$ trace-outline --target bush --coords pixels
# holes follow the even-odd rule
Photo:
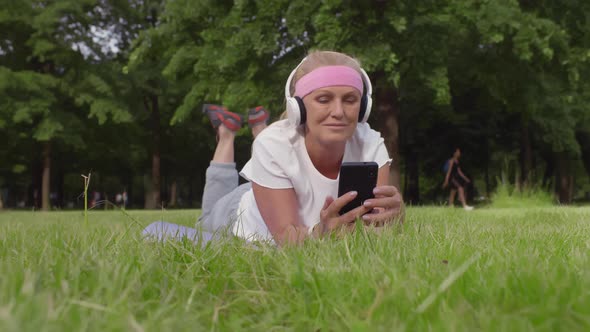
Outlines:
[[[496,208],[510,208],[533,207],[541,207],[553,205],[556,201],[551,191],[538,184],[525,186],[521,188],[507,181],[504,175],[502,179],[498,179],[498,185],[495,191],[491,196],[491,207]]]

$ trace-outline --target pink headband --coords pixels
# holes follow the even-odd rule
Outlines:
[[[355,69],[347,66],[322,66],[306,74],[295,83],[295,96],[302,98],[314,91],[320,88],[331,86],[349,86],[355,88],[363,94],[363,84],[361,76]]]

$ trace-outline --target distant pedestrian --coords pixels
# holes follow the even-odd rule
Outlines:
[[[115,200],[117,207],[121,208],[122,206],[123,201],[123,197],[121,193],[117,193],[115,197]]]
[[[91,202],[90,203],[90,207],[93,208],[99,204],[101,199],[101,195],[100,192],[96,191],[93,191],[92,196]]]
[[[461,171],[459,160],[461,156],[461,152],[460,148],[455,148],[452,158],[446,161],[445,168],[446,173],[445,178],[443,185],[443,189],[447,187],[450,183],[451,187],[449,197],[449,206],[454,206],[454,198],[458,191],[459,194],[459,200],[465,210],[469,211],[474,210],[472,206],[467,205],[465,195],[465,185],[472,181]]]

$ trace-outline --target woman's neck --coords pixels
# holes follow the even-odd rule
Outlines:
[[[306,137],[305,142],[306,149],[312,163],[319,172],[326,177],[332,179],[336,179],[338,176],[345,149],[345,142],[337,145],[331,145],[327,146]]]

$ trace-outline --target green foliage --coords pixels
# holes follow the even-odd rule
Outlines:
[[[371,77],[376,91],[387,89],[393,92],[389,102],[399,107],[399,148],[402,166],[410,155],[418,160],[416,173],[424,179],[419,186],[430,188],[428,200],[434,200],[441,162],[449,157],[447,150],[452,144],[465,147],[468,153],[465,164],[475,177],[492,179],[500,174],[501,163],[494,155],[519,154],[522,129],[527,128],[534,159],[547,170],[558,154],[574,159],[586,158],[588,148],[579,133],[590,132],[590,86],[585,78],[590,76],[590,4],[586,1],[462,1],[362,1],[340,0],[321,1],[285,0],[196,1],[130,0],[69,0],[46,2],[0,0],[0,138],[8,142],[0,152],[7,165],[0,166],[0,177],[10,178],[14,164],[30,168],[40,159],[39,143],[51,141],[60,152],[81,161],[67,166],[77,173],[79,168],[132,169],[137,173],[147,173],[151,152],[159,149],[150,141],[159,123],[163,158],[169,172],[191,172],[185,164],[204,165],[215,142],[208,123],[199,113],[203,102],[221,103],[240,113],[253,106],[264,105],[277,117],[284,110],[283,86],[288,73],[309,50],[328,49],[346,52],[358,58]],[[244,129],[238,142],[237,159],[247,159],[249,136]],[[370,119],[377,128],[383,124],[377,114]],[[155,104],[159,110],[159,120],[150,118]],[[37,155],[16,156],[24,149]],[[117,50],[110,50],[106,43],[116,43]],[[375,115],[382,105],[374,104]],[[20,174],[32,174],[31,168]]]
[[[3,33],[10,33],[6,36],[12,45],[0,61],[0,97],[3,111],[11,115],[10,120],[17,126],[24,123],[33,126],[32,137],[38,141],[48,141],[59,138],[66,144],[78,144],[81,140],[77,129],[82,122],[76,117],[72,115],[71,103],[73,98],[72,94],[77,83],[78,74],[85,65],[82,55],[72,49],[72,44],[78,41],[82,42],[86,36],[79,36],[88,23],[84,17],[93,1],[62,1],[41,6],[36,5],[33,1],[24,1],[17,5],[6,7],[0,25],[10,27]],[[19,29],[18,33],[10,34],[15,27]]]
[[[125,81],[121,82],[114,79],[112,70],[114,66],[103,68],[103,73],[95,74],[91,72],[87,74],[76,88],[79,92],[76,97],[76,103],[81,106],[89,106],[89,117],[94,117],[98,120],[99,124],[104,124],[109,118],[116,123],[123,123],[132,121],[132,115],[129,111],[125,102],[125,92],[129,91],[125,86]],[[106,76],[104,78],[98,75]],[[110,81],[105,80],[110,78]]]

